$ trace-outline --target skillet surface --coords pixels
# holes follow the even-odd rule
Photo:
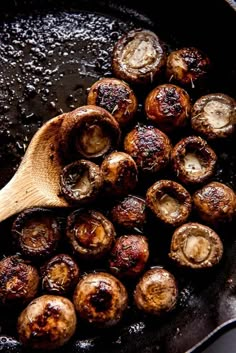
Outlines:
[[[235,44],[233,37],[233,23],[236,14],[222,1],[215,1],[213,10],[208,2],[199,1],[197,8],[193,9],[184,1],[169,3],[160,2],[157,13],[153,13],[152,2],[145,1],[146,10],[131,1],[124,6],[123,1],[112,3],[107,1],[95,2],[82,1],[78,4],[49,1],[28,1],[9,3],[2,8],[0,27],[0,187],[4,186],[14,173],[34,132],[47,120],[63,111],[68,111],[86,103],[86,89],[100,77],[111,76],[110,57],[113,46],[121,34],[138,27],[149,28],[158,34],[166,45],[168,50],[189,45],[196,46],[207,52],[213,62],[213,69],[207,87],[201,91],[189,92],[193,100],[203,94],[210,92],[223,92],[236,98],[235,85],[236,71]],[[219,326],[231,319],[236,319],[236,244],[234,239],[235,224],[219,231],[223,239],[225,250],[223,260],[216,269],[200,273],[182,272],[171,265],[167,259],[169,242],[168,231],[164,238],[155,237],[153,248],[158,249],[150,266],[164,266],[177,276],[180,292],[177,308],[171,314],[161,318],[150,318],[134,311],[131,304],[125,318],[118,327],[104,331],[94,332],[78,323],[78,332],[73,342],[59,352],[134,353],[140,351],[147,353],[182,353],[191,348]],[[212,144],[219,158],[216,180],[222,181],[235,189],[235,142],[233,138],[226,142]],[[2,308],[0,314],[1,333],[15,335],[15,320],[17,309]],[[11,219],[0,225],[1,239],[1,256],[15,253],[11,245],[10,230]],[[140,103],[151,89],[151,85],[145,90],[136,90]],[[145,120],[140,106],[139,119]],[[160,235],[165,230],[157,229]],[[220,25],[224,17],[224,26]],[[99,263],[96,268],[105,265]],[[132,293],[132,283],[129,289]],[[159,82],[165,82],[164,78]]]

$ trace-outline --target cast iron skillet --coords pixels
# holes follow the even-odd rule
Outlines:
[[[154,10],[152,0],[137,4],[135,0],[101,1],[21,0],[9,0],[0,5],[0,185],[1,188],[12,176],[29,141],[34,133],[45,121],[63,111],[68,111],[84,103],[86,99],[86,89],[101,76],[111,76],[110,57],[113,45],[121,34],[133,28],[142,27],[155,31],[166,44],[168,50],[185,46],[195,46],[207,52],[213,63],[213,68],[207,87],[202,91],[193,90],[190,94],[193,99],[208,92],[223,92],[235,97],[236,62],[235,51],[235,12],[223,0],[213,1],[199,0],[195,3],[187,1],[156,1]],[[180,272],[165,260],[165,251],[160,250],[154,265],[163,265],[177,276],[180,289],[179,301],[176,309],[170,314],[160,319],[146,317],[136,312],[131,316],[129,311],[120,325],[113,329],[97,332],[92,332],[78,325],[78,332],[74,340],[59,352],[118,353],[171,353],[196,352],[200,350],[202,345],[224,329],[235,324],[236,316],[236,259],[235,224],[220,230],[225,248],[223,260],[216,269],[199,273]],[[235,189],[235,138],[228,141],[213,145],[219,157],[216,179],[222,181]],[[12,310],[1,308],[0,315],[1,334],[16,335],[15,324],[16,308]],[[1,255],[7,255],[12,253],[10,234],[11,219],[0,225],[1,239]],[[138,93],[141,100],[146,94],[145,90]]]

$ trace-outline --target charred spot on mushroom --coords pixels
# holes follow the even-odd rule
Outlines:
[[[27,257],[42,258],[51,254],[55,251],[58,245],[61,235],[61,228],[59,223],[56,218],[55,214],[52,210],[40,208],[32,208],[24,211],[19,214],[14,221],[12,227],[12,234],[20,251]]]
[[[99,166],[92,162],[85,160],[80,160],[72,163],[63,168],[60,178],[61,189],[62,193],[66,199],[70,202],[75,204],[78,203],[82,204],[90,202],[96,199],[98,194],[101,189],[103,183],[101,174]]]
[[[111,288],[105,283],[101,281],[98,288],[97,289],[96,293],[92,294],[90,300],[91,305],[95,308],[95,311],[100,312],[106,311],[111,307],[112,303],[112,297]]]
[[[188,136],[188,137],[181,139],[174,147],[171,154],[172,166],[174,171],[176,175],[182,182],[186,184],[203,183],[213,175],[215,168],[217,157],[215,153],[205,140],[198,136]]]
[[[85,259],[89,259],[93,258],[95,259],[100,258],[106,254],[111,248],[115,237],[115,231],[113,226],[111,222],[104,216],[99,212],[91,210],[85,210],[81,209],[75,211],[69,215],[67,222],[67,228],[66,233],[71,246],[76,255],[80,257]]]
[[[129,154],[135,161],[139,169],[143,171],[143,172],[154,173],[164,168],[168,164],[172,147],[169,139],[165,133],[154,127],[145,125],[137,124],[134,129],[129,132],[125,137],[124,142],[124,148],[125,152]]]
[[[186,223],[178,228],[174,233],[172,237],[171,244],[170,254],[169,255],[171,259],[181,266],[197,269],[212,267],[220,262],[223,252],[223,245],[217,233],[210,228],[204,225],[197,223]]]

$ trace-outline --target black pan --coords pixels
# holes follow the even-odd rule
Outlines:
[[[47,120],[63,111],[69,111],[86,102],[86,89],[101,76],[112,76],[110,58],[113,45],[122,34],[133,28],[141,27],[150,29],[157,33],[166,44],[168,50],[185,46],[195,46],[205,51],[212,58],[213,68],[207,86],[203,91],[194,91],[190,93],[193,100],[204,93],[213,92],[223,92],[236,98],[236,77],[235,12],[226,2],[218,0],[213,1],[201,0],[197,2],[181,1],[158,1],[154,2],[147,0],[142,3],[131,0],[110,1],[38,0],[9,0],[0,3],[0,178],[0,187],[4,186],[14,173],[34,132]],[[130,310],[118,327],[104,331],[92,332],[79,326],[75,339],[59,351],[74,353],[110,353],[180,353],[201,351],[202,341],[212,340],[216,334],[235,324],[236,316],[236,248],[235,223],[220,230],[224,244],[225,250],[221,264],[213,270],[196,274],[180,271],[170,266],[162,252],[154,265],[163,265],[168,268],[176,275],[181,290],[177,307],[171,314],[158,319],[146,317],[138,313],[130,314]],[[219,157],[216,179],[234,188],[236,184],[235,174],[235,138],[213,145]],[[15,328],[16,309],[7,309],[1,308],[0,315],[1,334],[16,336]],[[1,255],[12,254],[10,234],[11,219],[0,225],[1,239]]]

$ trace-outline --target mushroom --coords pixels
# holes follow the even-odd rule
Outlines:
[[[155,215],[162,223],[176,227],[185,222],[188,218],[190,214],[191,210],[191,197],[188,191],[180,184],[171,180],[160,180],[155,183],[147,190],[146,199],[146,204],[152,211]]]
[[[101,272],[91,273],[84,276],[79,282],[74,292],[73,300],[74,302],[75,308],[80,318],[95,326],[106,327],[114,326],[116,324],[121,320],[123,313],[127,306],[127,302],[128,298],[126,289],[119,280],[110,274]]]
[[[79,160],[68,165],[63,168],[60,178],[61,190],[63,195],[67,201],[73,204],[86,204],[90,202],[95,200],[100,191],[102,187],[103,182],[102,177],[99,166],[94,163],[90,161],[84,160]]]
[[[232,135],[235,130],[236,104],[235,100],[229,96],[222,93],[212,93],[201,97],[195,102],[192,109],[191,118],[191,124],[193,129],[198,133],[207,139],[227,138]]]
[[[151,91],[147,97],[145,101],[145,111],[148,119],[159,128],[163,131],[168,133],[172,131],[177,128],[185,126],[190,113],[191,107],[190,98],[187,92],[183,89],[175,85],[171,84],[163,84],[158,86]]]
[[[233,190],[225,184],[214,181],[205,185],[201,188],[196,191],[193,196],[193,203],[196,211],[201,219],[207,223],[215,226],[219,225],[223,223],[231,222],[236,214],[236,196]]]
[[[146,313],[156,315],[160,315],[170,311],[175,307],[177,301],[178,291],[176,280],[172,274],[166,270],[162,268],[153,268],[144,273],[144,274],[137,284],[134,293],[134,300],[137,307],[142,311]]]
[[[49,293],[59,295],[63,295],[67,293],[74,288],[78,281],[79,277],[79,270],[78,266],[72,257],[66,254],[58,254],[52,258],[43,265],[41,269],[42,282],[42,286],[43,290]]]
[[[108,195],[112,195],[121,196],[126,194],[134,189],[138,181],[138,172],[136,164],[132,157],[128,154],[123,152],[114,152],[105,157],[101,165],[101,170],[103,181],[104,189]]]
[[[159,76],[166,62],[166,56],[165,51],[159,39],[156,34],[148,30],[140,29],[136,29],[129,32],[119,39],[115,46],[113,51],[112,64],[113,72],[116,77],[135,84],[146,83],[151,83]]]
[[[35,299],[31,302],[28,305],[21,313],[18,319],[17,327],[19,338],[23,345],[29,348],[34,349],[50,350],[58,348],[65,344],[74,334],[76,327],[76,315],[74,307],[72,303],[69,299],[60,296],[50,295],[44,295]]]
[[[21,305],[26,303],[33,299],[37,295],[39,284],[39,277],[37,269],[28,262],[23,259],[17,255],[4,258],[0,261],[0,303],[5,304],[17,304]]]
[[[170,81],[172,80],[182,85],[186,85],[190,86],[194,88],[196,84],[200,83],[199,81],[204,79],[208,73],[210,68],[210,61],[207,55],[202,51],[197,48],[193,47],[186,47],[178,50],[175,50],[170,53],[167,59],[166,72],[167,77]]]
[[[124,143],[124,148],[125,152],[129,154],[135,161],[139,169],[147,173],[155,173],[166,167],[169,162],[170,158],[171,149],[172,149],[171,143],[167,135],[158,129],[150,125],[138,124],[125,136]]]
[[[137,99],[133,91],[126,82],[115,78],[102,78],[94,83],[89,90],[87,100],[87,104],[100,106],[110,112],[117,121],[122,127],[130,123],[134,116],[137,110]]]
[[[210,228],[204,225],[197,223],[192,222],[184,224],[177,229],[175,231],[172,237],[171,244],[170,253],[169,255],[171,259],[175,261],[178,265],[194,269],[208,268],[218,264],[222,257],[223,251],[223,245],[217,233]]]
[[[42,258],[46,257],[50,255],[57,249],[58,245],[61,235],[61,228],[57,219],[53,211],[48,209],[40,208],[32,208],[24,211],[19,214],[18,215],[13,223],[12,228],[12,234],[21,253],[25,256],[36,259]]]
[[[148,242],[146,237],[141,235],[125,235],[120,237],[116,240],[115,244],[110,254],[109,266],[110,270],[115,276],[120,277],[137,277],[144,269],[149,257],[149,249]]]
[[[172,166],[177,178],[185,184],[195,184],[202,183],[208,180],[214,174],[217,157],[213,149],[209,146],[205,140],[198,136],[189,136],[180,140],[174,147],[171,154]]]
[[[111,149],[117,147],[120,137],[120,132],[119,125],[115,118],[107,111],[100,107],[92,105],[86,105],[78,108],[71,112],[69,118],[63,120],[60,130],[61,130],[61,151],[65,161],[78,160],[78,156],[87,159],[101,157]]]
[[[124,228],[131,229],[141,233],[146,222],[146,205],[145,200],[139,197],[132,195],[127,195],[124,199],[120,200],[112,207],[111,212],[111,217],[113,222],[120,226]]]
[[[114,228],[112,224],[104,215],[97,211],[84,209],[80,209],[71,213],[68,218],[67,221],[66,235],[73,250],[76,255],[83,259],[97,259],[102,257],[108,253],[112,246],[115,236],[115,232]]]

